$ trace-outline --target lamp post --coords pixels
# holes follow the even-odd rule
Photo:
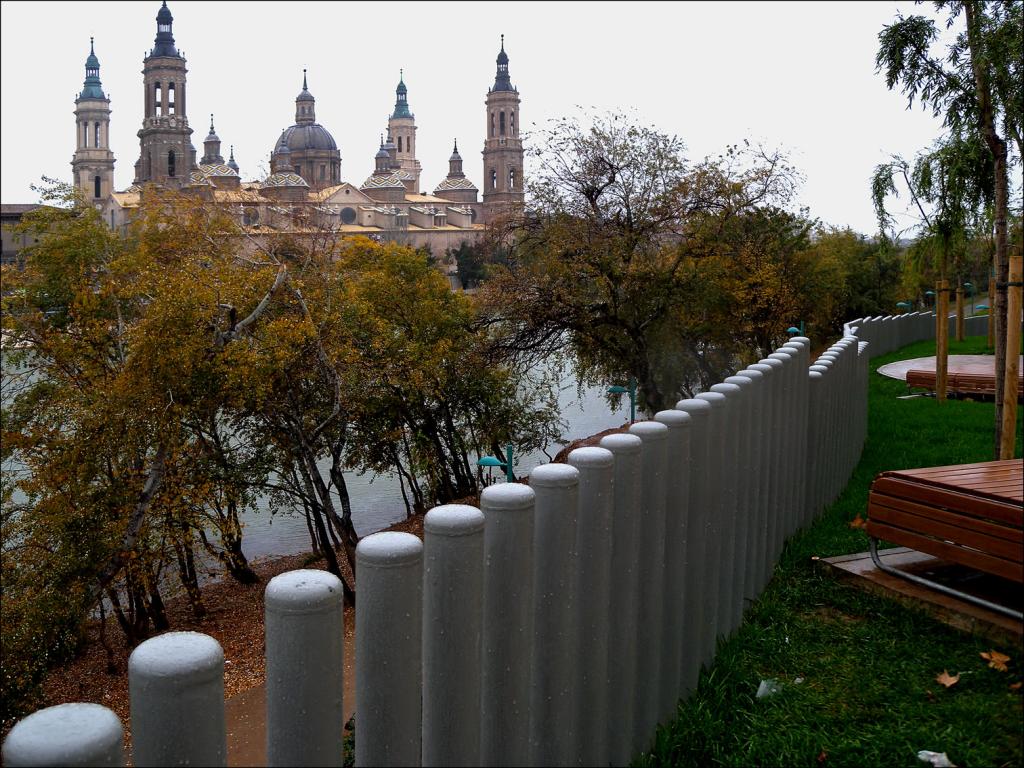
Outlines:
[[[514,482],[513,465],[513,447],[511,443],[506,446],[506,460],[503,462],[498,458],[491,456],[486,456],[478,459],[477,465],[483,467],[502,467],[505,469],[507,482]]]
[[[934,303],[935,291],[929,290],[924,293],[926,300],[926,304],[930,302],[934,307]]]
[[[903,313],[909,310],[912,306],[911,302],[905,301],[897,302],[896,306],[901,309]]]
[[[607,392],[610,394],[628,394],[630,402],[630,424],[635,423],[636,401],[636,392],[637,384],[635,378],[631,378],[628,387],[624,387],[619,385],[615,385],[608,387]]]
[[[974,300],[975,292],[973,284],[970,282],[966,282],[962,286],[968,291],[968,295],[971,299],[971,309],[970,316],[973,317],[975,310],[974,304]]]

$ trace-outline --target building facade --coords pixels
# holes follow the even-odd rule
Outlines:
[[[88,200],[97,202],[111,227],[125,226],[139,205],[144,187],[149,184],[193,194],[227,207],[249,231],[267,236],[327,230],[339,236],[358,235],[428,247],[436,256],[482,237],[487,223],[510,207],[523,206],[523,149],[519,134],[519,93],[511,84],[502,36],[495,81],[485,97],[487,128],[484,139],[483,164],[485,186],[481,201],[480,191],[465,174],[456,140],[449,162],[449,173],[429,193],[421,188],[422,165],[417,156],[417,128],[402,70],[396,90],[394,107],[380,140],[371,176],[358,186],[343,179],[340,149],[328,129],[316,120],[316,99],[309,88],[308,73],[303,69],[302,88],[295,100],[295,123],[281,132],[270,151],[270,173],[265,179],[241,180],[232,146],[229,159],[225,162],[212,115],[200,158],[192,142],[188,114],[186,61],[175,45],[172,13],[164,1],[156,16],[157,32],[153,48],[143,62],[144,107],[134,181],[127,190],[113,190],[114,155],[109,144],[110,103],[102,91],[98,61],[92,45],[86,64],[86,83],[76,103],[76,149],[72,164],[75,185]]]

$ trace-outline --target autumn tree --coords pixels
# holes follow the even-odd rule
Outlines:
[[[766,204],[785,205],[793,191],[798,176],[779,153],[768,153],[746,146],[730,148],[720,156],[692,164],[685,158],[683,141],[619,114],[595,118],[589,127],[565,118],[533,136],[536,173],[531,177],[527,214],[510,223],[508,266],[495,269],[483,289],[484,312],[509,335],[509,346],[546,356],[567,347],[582,378],[607,382],[636,378],[643,405],[651,412],[669,405],[698,380],[715,380],[730,363],[727,331],[704,321],[701,308],[727,299],[715,289],[702,261],[732,218]]]

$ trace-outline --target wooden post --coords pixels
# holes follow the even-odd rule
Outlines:
[[[994,317],[995,313],[994,309],[995,303],[995,280],[992,276],[989,281],[988,294],[988,306],[987,333],[987,346],[994,349],[994,334],[995,326]]]
[[[948,377],[948,343],[949,313],[949,282],[944,279],[938,282],[936,292],[938,305],[937,316],[936,357],[936,397],[939,402],[944,402],[946,398]]]
[[[962,285],[959,285],[956,290],[956,305],[955,309],[956,313],[955,337],[958,342],[964,340],[964,290]]]
[[[1004,460],[1014,458],[1016,437],[1017,399],[1021,337],[1022,307],[1022,256],[1018,246],[1017,251],[1009,256],[1009,282],[1007,294],[1006,359],[1003,393],[1002,426],[999,457]]]

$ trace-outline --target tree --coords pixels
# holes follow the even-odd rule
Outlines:
[[[570,119],[560,120],[533,138],[538,170],[530,183],[528,213],[510,222],[507,238],[508,266],[496,268],[482,290],[485,316],[506,332],[508,347],[547,356],[567,346],[583,379],[610,382],[635,377],[643,406],[652,411],[671,405],[697,379],[715,379],[730,363],[728,335],[704,322],[702,310],[726,299],[704,272],[703,258],[732,217],[767,204],[784,204],[792,194],[797,175],[780,154],[734,146],[718,157],[690,165],[684,158],[682,141],[618,114],[596,118],[589,129]]]
[[[992,303],[996,329],[996,375],[995,456],[1010,459],[1015,438],[1016,398],[1004,396],[1004,391],[1014,392],[1018,370],[1020,285],[1013,286],[1015,316],[1008,316],[1007,285],[1009,278],[1007,223],[1009,212],[1009,156],[1006,136],[1011,136],[1017,146],[1017,163],[1024,151],[1021,140],[1021,116],[1024,112],[1024,82],[1020,53],[1022,46],[1022,3],[1017,0],[1004,2],[942,2],[935,2],[936,10],[947,10],[947,28],[955,24],[963,12],[965,24],[943,56],[930,51],[939,34],[934,21],[920,16],[899,17],[894,24],[885,26],[879,35],[878,70],[884,70],[888,88],[898,87],[908,96],[908,109],[916,98],[944,118],[944,124],[957,137],[975,136],[984,143],[992,162],[991,196],[993,200],[994,264],[997,291]],[[1020,274],[1020,261],[1015,261],[1015,275]]]
[[[951,290],[948,283],[951,268],[957,277],[955,285],[962,285],[960,274],[971,232],[983,220],[991,178],[991,166],[984,148],[970,136],[951,135],[939,142],[928,151],[919,153],[912,166],[903,158],[895,157],[889,162],[876,167],[872,181],[872,197],[882,231],[894,221],[885,208],[885,197],[897,194],[895,178],[901,178],[922,219],[922,234],[909,254],[918,261],[923,253],[930,255],[938,273],[936,292],[937,399],[945,401],[948,364],[948,301]]]
[[[223,209],[191,196],[148,189],[127,237],[110,232],[94,210],[65,187],[52,190],[68,204],[25,217],[40,241],[26,252],[25,271],[4,271],[3,329],[32,346],[5,354],[2,459],[24,468],[10,483],[5,473],[0,528],[5,666],[2,699],[14,708],[50,662],[75,651],[94,607],[113,613],[129,644],[169,625],[163,599],[176,577],[198,617],[204,612],[199,582],[205,569],[219,569],[242,582],[257,580],[242,551],[241,515],[269,493],[273,508],[299,509],[308,523],[312,549],[323,556],[352,599],[356,534],[344,473],[364,469],[399,473],[418,510],[477,491],[474,455],[507,440],[529,451],[554,435],[557,413],[504,358],[466,296],[453,293],[427,254],[393,244],[377,245],[362,237],[340,243],[328,233],[260,240],[236,225]],[[26,659],[8,674],[7,655]],[[21,381],[13,392],[7,388],[12,374]]]

